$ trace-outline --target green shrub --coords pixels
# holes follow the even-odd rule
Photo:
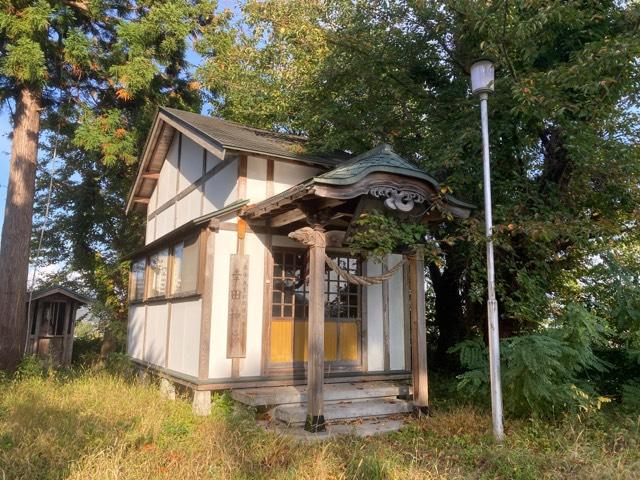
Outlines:
[[[44,364],[38,357],[34,355],[30,355],[25,357],[18,366],[14,375],[15,380],[21,380],[30,378],[45,377],[47,373],[47,368],[45,368]]]
[[[521,335],[502,340],[500,345],[501,351],[502,381],[505,412],[515,416],[532,415],[550,417],[562,412],[599,408],[601,404],[610,400],[599,396],[587,372],[605,372],[608,365],[595,355],[594,348],[603,345],[605,341],[604,331],[597,318],[580,306],[569,305],[564,314],[555,324],[539,332]],[[458,389],[467,395],[487,401],[489,394],[489,374],[488,349],[480,339],[463,341],[450,350],[454,353],[458,353],[461,365],[468,371],[458,376]]]
[[[91,365],[99,359],[102,342],[102,338],[94,335],[88,335],[74,338],[72,357],[72,362],[74,365],[79,364]]]
[[[127,379],[133,378],[136,372],[136,368],[128,355],[120,352],[112,352],[106,357],[105,366],[106,370],[111,373]]]
[[[622,387],[622,404],[625,409],[630,410],[636,412],[640,412],[640,381],[633,381],[626,384]]]

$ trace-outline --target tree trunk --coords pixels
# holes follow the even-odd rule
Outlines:
[[[37,90],[24,85],[19,92],[16,98],[9,181],[0,248],[0,317],[0,370],[13,371],[21,360],[26,340],[27,328],[25,308],[31,232],[40,121],[41,97]]]

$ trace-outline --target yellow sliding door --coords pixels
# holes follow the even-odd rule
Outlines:
[[[308,319],[306,273],[306,259],[305,252],[300,251],[274,250],[274,259],[272,311],[270,330],[270,350],[269,358],[271,366],[294,367],[303,367],[307,359]],[[325,273],[326,284],[325,323],[325,334],[324,349],[328,370],[334,365],[355,366],[359,365],[361,356],[360,347],[361,342],[360,313],[360,287],[348,284],[336,276],[334,272],[328,269]],[[359,274],[359,259],[342,256],[334,258],[343,269]]]

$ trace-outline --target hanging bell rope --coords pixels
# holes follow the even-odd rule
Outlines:
[[[328,256],[325,256],[326,264],[339,276],[349,283],[365,286],[369,286],[379,284],[389,279],[407,263],[407,259],[405,257],[389,270],[378,276],[371,276],[373,277],[355,275],[339,267],[339,265]]]

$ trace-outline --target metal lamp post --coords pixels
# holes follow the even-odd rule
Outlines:
[[[503,409],[500,369],[499,332],[497,302],[495,297],[494,256],[492,236],[492,209],[490,175],[489,141],[487,108],[488,100],[488,95],[494,91],[494,64],[488,60],[478,60],[471,67],[471,79],[472,93],[480,97],[481,115],[481,124],[483,148],[483,165],[484,191],[487,264],[487,300],[489,341],[490,371],[492,413],[493,431],[495,439],[500,442],[504,439],[503,418]]]

